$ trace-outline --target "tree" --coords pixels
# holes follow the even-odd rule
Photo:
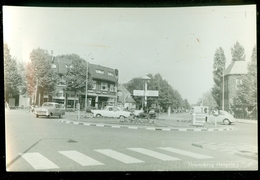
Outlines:
[[[240,42],[236,42],[234,46],[234,47],[231,48],[232,60],[233,61],[245,61],[245,59],[244,48],[238,43]]]
[[[213,75],[213,79],[215,84],[213,86],[211,91],[212,95],[216,102],[218,106],[220,106],[221,96],[221,88],[222,78],[224,74],[224,71],[226,60],[223,49],[221,47],[216,50],[214,57],[213,70],[214,68]]]
[[[203,104],[201,105],[207,106],[211,109],[215,108],[217,105],[217,104],[213,96],[212,97],[212,93],[209,91],[205,93],[204,93],[200,99],[198,101],[197,105]]]
[[[36,98],[36,102],[34,103],[39,104],[37,103],[41,102],[40,105],[43,101],[43,94],[47,93],[50,96],[52,96],[55,90],[57,83],[57,75],[52,68],[52,59],[51,55],[48,54],[47,50],[45,50],[38,48],[39,49],[35,49],[30,53],[30,57],[31,61],[27,66],[26,73],[26,77],[28,82],[27,86],[27,90],[31,96],[36,90],[36,96],[37,98],[40,94],[40,99]]]
[[[26,75],[25,66],[23,62],[17,62],[18,67],[18,71],[21,76],[21,86],[19,87],[20,91],[21,96],[22,95],[26,95],[27,89],[27,84]]]
[[[21,76],[18,71],[17,64],[16,60],[10,55],[10,49],[9,49],[7,44],[4,44],[4,79],[5,97],[5,101],[9,102],[9,95],[13,95],[11,96],[17,95],[19,94],[19,90],[18,86],[21,85]]]
[[[183,101],[183,105],[184,109],[188,110],[189,108],[190,110],[191,106],[188,101],[189,100],[185,99]]]
[[[237,105],[245,105],[255,107],[256,110],[257,106],[257,60],[256,47],[254,47],[252,53],[251,57],[251,61],[248,64],[248,68],[247,66],[248,72],[243,78],[242,76],[242,84],[239,85],[238,88],[235,99],[237,100],[235,101]]]
[[[67,91],[73,91],[75,94],[74,98],[76,96],[78,92],[85,92],[86,90],[86,81],[87,65],[86,61],[79,56],[75,54],[69,54],[71,55],[66,55],[62,57],[64,61],[66,61],[71,62],[71,63],[67,65],[67,71],[64,77],[66,84]],[[93,86],[93,82],[90,71],[88,69],[88,81],[87,79],[88,85],[88,89],[91,89]],[[75,102],[74,105],[75,107]]]
[[[33,67],[32,68],[32,64],[33,63],[29,62],[26,64],[25,71],[26,81],[27,93],[31,98],[33,97],[36,89],[36,80],[35,71]]]
[[[161,106],[163,109],[167,109],[169,105],[170,106],[177,109],[178,108],[182,108],[183,106],[183,101],[181,96],[178,91],[174,89],[169,85],[167,81],[163,79],[161,75],[159,74],[151,75],[153,74],[148,74],[147,76],[151,78],[148,82],[147,85],[147,89],[150,90],[155,90],[159,91],[159,96],[157,97],[148,97],[147,99],[147,103],[148,107],[152,104],[156,104]],[[132,93],[134,89],[135,90],[144,90],[144,83],[142,79],[140,78],[135,78],[131,80],[128,83],[124,84],[128,91]],[[138,97],[134,96],[133,97],[138,104],[141,104],[142,100],[142,97]]]

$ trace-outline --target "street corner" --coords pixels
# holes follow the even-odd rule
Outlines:
[[[249,151],[243,150],[242,150],[235,152],[234,155],[246,158],[251,159],[258,161],[258,153],[256,152]]]

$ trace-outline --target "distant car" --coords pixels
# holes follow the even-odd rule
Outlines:
[[[57,103],[51,102],[46,102],[42,104],[42,107],[36,108],[35,107],[34,112],[37,118],[40,116],[45,116],[49,118],[49,117],[54,116],[58,116],[60,119],[62,115],[65,115],[65,108],[61,105]]]
[[[132,112],[126,111],[121,110],[121,108],[113,106],[106,106],[105,109],[101,110],[91,110],[91,113],[92,111],[94,117],[101,117],[101,116],[105,117],[109,117],[124,118],[130,117],[131,113]]]
[[[208,122],[215,122],[215,118],[216,118],[216,122],[225,124],[226,125],[230,125],[232,123],[236,122],[236,121],[232,114],[228,113],[227,111],[219,110],[219,114],[218,116],[214,116],[213,114],[208,115],[207,120],[208,118]]]

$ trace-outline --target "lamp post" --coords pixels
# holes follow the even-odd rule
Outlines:
[[[147,92],[146,94],[147,90],[147,82],[152,78],[147,77],[149,76],[145,76],[141,78],[144,80],[144,105],[145,109],[147,105]]]
[[[87,65],[86,74],[86,85],[85,100],[85,113],[87,113],[88,99],[87,100],[88,86],[88,63],[89,65],[88,60],[91,54],[92,56],[92,54],[91,52],[87,57],[87,62],[86,60]],[[93,55],[91,58],[92,59],[94,59]]]
[[[223,85],[222,92],[223,90],[222,95],[222,109],[224,112],[224,77],[225,63],[222,68],[223,68],[222,82],[222,87]]]

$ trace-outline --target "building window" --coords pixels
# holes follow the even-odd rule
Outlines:
[[[92,89],[96,89],[96,81],[93,81],[93,85]]]
[[[108,89],[108,84],[106,83],[101,83],[101,90],[103,91],[107,91]]]
[[[109,72],[108,73],[109,76],[114,76],[113,73]]]
[[[103,74],[104,74],[104,71],[102,70],[98,70],[97,68],[96,73]]]
[[[110,92],[114,92],[115,89],[113,84],[110,84]]]
[[[236,79],[236,88],[240,88],[238,87],[242,84],[242,80],[240,79]]]

